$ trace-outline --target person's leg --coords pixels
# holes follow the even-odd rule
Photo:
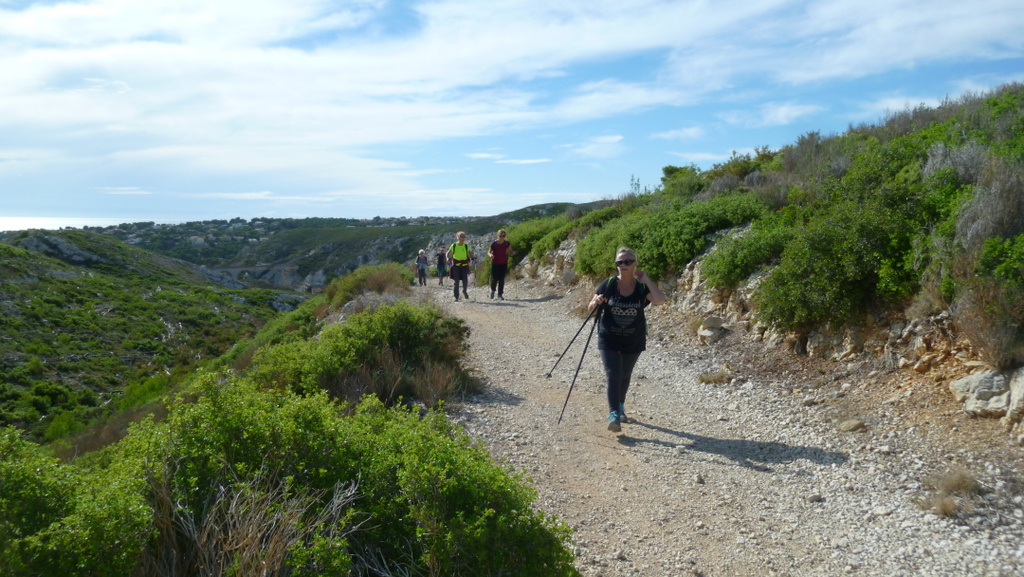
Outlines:
[[[616,351],[600,349],[600,353],[606,377],[606,394],[609,407],[608,424],[608,430],[615,432],[621,431],[620,418],[618,413],[620,393],[620,388],[622,369],[622,355]]]
[[[620,403],[624,402],[630,383],[633,370],[640,356],[639,352],[635,353],[623,353],[621,356],[622,361],[621,370],[621,378],[619,387],[620,397],[618,400]]]
[[[504,264],[505,265],[497,265],[496,270],[491,273],[497,276],[497,294],[499,298],[503,297],[504,288],[505,284],[505,279],[507,275],[508,265]]]
[[[640,356],[639,352],[635,353],[623,353],[621,356],[621,372],[618,390],[620,396],[619,397],[617,408],[621,421],[628,423],[629,421],[624,409],[624,402],[630,385],[632,372]]]
[[[616,351],[601,349],[600,354],[604,369],[606,378],[606,393],[608,404],[610,411],[617,411],[621,396],[620,389],[622,378],[623,358],[621,354]]]
[[[454,266],[452,269],[453,291],[455,300],[459,300],[459,283],[460,273],[461,267]]]
[[[499,265],[492,264],[490,272],[490,298],[494,298],[498,280],[497,276]]]

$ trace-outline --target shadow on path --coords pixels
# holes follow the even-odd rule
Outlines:
[[[565,297],[554,295],[549,295],[545,296],[536,298],[523,298],[507,299],[518,302],[537,303],[547,302],[554,300],[559,300]]]
[[[681,445],[687,450],[722,456],[743,467],[762,472],[775,472],[769,465],[785,464],[801,459],[805,459],[817,464],[824,465],[845,463],[848,459],[848,454],[841,452],[824,450],[818,447],[795,446],[777,442],[769,442],[740,439],[722,439],[678,431],[634,420],[627,427],[636,426],[671,435],[689,443],[675,443],[663,440],[638,438],[625,435],[618,437],[620,444],[627,446],[636,446],[644,444],[651,444],[674,448]]]

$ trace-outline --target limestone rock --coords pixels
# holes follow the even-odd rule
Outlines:
[[[985,370],[954,381],[950,384],[950,388],[958,402],[963,402],[963,408],[966,413],[976,416],[999,417],[1007,414],[1010,402],[1010,379],[1000,371],[994,370]]]

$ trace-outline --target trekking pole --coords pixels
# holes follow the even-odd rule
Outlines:
[[[570,396],[579,373],[588,347],[594,332],[594,328],[597,326],[599,317],[596,317],[594,323],[591,328],[588,338],[585,344],[575,373],[558,419],[557,423],[560,424]],[[600,306],[595,308],[600,310]]]
[[[600,307],[595,307],[595,309],[589,313],[577,332],[570,341],[566,348],[546,375],[546,378],[551,378],[553,372],[555,368],[584,328],[589,320]]]

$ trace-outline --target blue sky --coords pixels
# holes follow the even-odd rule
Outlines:
[[[484,216],[546,202],[585,202],[622,195],[636,177],[642,186],[657,186],[663,166],[695,164],[702,168],[758,146],[780,148],[806,132],[841,133],[851,124],[879,121],[887,113],[1024,80],[1024,10],[1018,0],[821,0],[812,2],[779,0],[487,0],[107,0],[59,1],[0,0],[0,230],[143,221],[171,222],[262,217]]]

